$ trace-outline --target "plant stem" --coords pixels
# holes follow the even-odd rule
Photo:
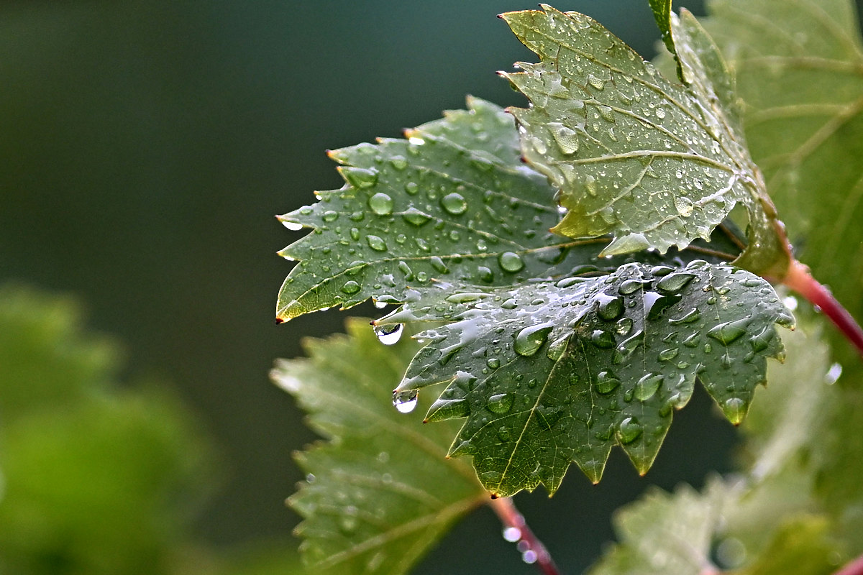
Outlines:
[[[863,356],[863,331],[855,320],[835,298],[829,290],[811,276],[808,267],[795,260],[793,261],[783,282],[787,286],[798,293],[821,310],[856,348]]]
[[[847,564],[838,571],[836,571],[834,575],[863,575],[863,556],[861,556]]]
[[[491,499],[490,505],[501,521],[506,529],[517,530],[518,537],[511,540],[517,543],[517,548],[522,554],[522,558],[528,563],[534,563],[543,575],[560,575],[559,571],[545,546],[533,533],[527,525],[524,517],[517,509],[510,497]]]

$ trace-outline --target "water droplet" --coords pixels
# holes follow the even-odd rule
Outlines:
[[[387,251],[387,246],[384,240],[378,236],[372,235],[368,235],[366,238],[368,244],[370,248],[376,251]]]
[[[590,195],[596,197],[597,193],[596,179],[591,175],[587,175],[584,179],[584,185],[587,191]]]
[[[603,394],[608,394],[615,390],[621,383],[619,379],[612,373],[608,371],[602,371],[597,376],[596,384],[595,385],[598,393]]]
[[[362,189],[374,186],[378,179],[378,175],[377,170],[351,167],[349,168],[342,168],[341,171],[347,182],[354,187]]]
[[[518,305],[516,300],[514,298],[510,298],[501,303],[501,308],[506,309],[515,309]]]
[[[645,401],[654,396],[664,379],[663,375],[647,373],[636,384],[634,391],[634,397],[640,401]]]
[[[640,280],[636,280],[630,279],[622,282],[617,291],[622,295],[629,295],[642,288],[644,282]]]
[[[288,230],[293,231],[299,231],[303,229],[304,225],[300,223],[296,222],[288,221],[282,221],[282,223]]]
[[[402,156],[393,156],[390,160],[390,164],[398,171],[402,171],[407,168],[408,163],[406,159]]]
[[[633,319],[624,317],[619,320],[616,325],[615,330],[618,334],[624,336],[628,334],[631,330],[633,326]]]
[[[404,326],[403,324],[394,324],[392,325],[384,325],[376,326],[374,330],[380,342],[385,345],[393,345],[398,342],[403,332]]]
[[[613,334],[604,330],[594,330],[591,335],[591,342],[597,347],[601,349],[609,349],[615,346],[616,342]]]
[[[552,122],[547,124],[558,147],[563,154],[568,155],[575,153],[579,147],[579,142],[576,132],[570,128],[558,122]]]
[[[696,321],[700,318],[700,312],[697,308],[693,308],[681,317],[669,320],[670,325],[676,325],[692,323]]]
[[[642,434],[643,430],[641,425],[635,417],[627,417],[622,420],[618,427],[617,434],[619,440],[621,444],[630,444],[639,438]]]
[[[506,442],[510,439],[510,430],[505,426],[501,426],[498,430],[497,435],[500,440]]]
[[[519,271],[524,268],[524,263],[520,256],[513,252],[503,252],[499,257],[499,263],[502,269],[507,272],[514,273]]]
[[[480,280],[485,283],[492,283],[494,279],[494,275],[491,269],[487,267],[483,266],[478,266],[477,271]]]
[[[758,353],[768,348],[771,341],[774,337],[774,332],[770,326],[766,326],[761,332],[753,336],[749,341],[754,352]]]
[[[421,226],[429,221],[432,217],[413,207],[409,207],[402,215],[402,218],[407,222],[417,227]]]
[[[741,337],[746,332],[746,328],[750,321],[749,317],[733,321],[719,324],[708,331],[707,335],[727,346]]]
[[[416,195],[419,190],[419,185],[415,182],[407,182],[404,187],[405,191],[410,195]]]
[[[682,272],[680,273],[674,273],[663,277],[657,282],[656,287],[659,291],[667,294],[679,292],[694,279],[695,274]]]
[[[546,323],[532,326],[523,329],[517,334],[514,344],[514,351],[520,355],[528,357],[534,355],[544,344],[553,328],[553,324]]]
[[[679,348],[668,348],[659,352],[658,357],[660,361],[670,361],[676,357],[679,353]]]
[[[441,421],[450,419],[467,417],[470,413],[470,405],[468,401],[462,398],[454,399],[446,399],[440,398],[431,405],[427,418],[428,421]]]
[[[499,414],[504,414],[509,412],[512,407],[514,400],[513,396],[510,394],[504,393],[502,394],[496,394],[489,397],[487,404],[487,408],[494,413]]]
[[[604,120],[614,123],[615,121],[613,110],[610,106],[601,105],[597,106],[597,110]]]
[[[564,354],[570,338],[569,334],[551,343],[548,348],[546,354],[549,359],[553,361],[558,361]]]
[[[747,408],[746,402],[740,398],[730,398],[724,402],[722,408],[726,416],[732,424],[736,425],[741,423],[746,414]]]
[[[418,401],[418,390],[406,390],[402,391],[393,391],[393,404],[400,413],[411,413],[415,408]]]
[[[438,272],[443,274],[447,274],[450,270],[441,258],[437,256],[432,256],[429,260],[432,267]]]
[[[593,87],[598,90],[603,90],[604,86],[604,81],[592,74],[589,74],[587,80],[589,84]]]
[[[329,210],[325,212],[324,212],[322,216],[323,221],[328,222],[332,222],[338,219],[339,215],[336,211]]]
[[[391,214],[393,210],[394,203],[391,197],[384,193],[376,193],[369,198],[368,203],[369,206],[374,213],[378,215],[383,216]]]
[[[646,292],[644,295],[644,313],[648,319],[656,319],[661,315],[663,311],[681,299],[682,295],[661,295],[655,292]]]
[[[346,294],[350,295],[356,293],[360,290],[360,285],[355,281],[352,280],[347,282],[342,286],[341,291]]]
[[[574,285],[583,283],[587,280],[585,278],[575,277],[570,277],[559,280],[555,285],[557,287],[563,289],[570,287]]]
[[[506,541],[511,542],[516,542],[520,540],[522,535],[520,529],[516,527],[508,527],[503,530],[503,537]]]
[[[461,215],[467,211],[468,205],[464,197],[458,193],[451,193],[446,195],[441,199],[441,203],[444,209],[449,213],[453,215]]]
[[[412,280],[414,277],[413,273],[411,269],[407,263],[403,261],[399,261],[398,265],[398,269],[400,270],[407,280]]]
[[[607,321],[612,321],[617,319],[623,314],[624,308],[624,303],[622,298],[599,293],[595,298],[599,303],[597,311],[599,317]]]

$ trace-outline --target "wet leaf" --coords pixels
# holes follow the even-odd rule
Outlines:
[[[708,3],[710,17],[704,21],[737,76],[738,95],[745,103],[744,124],[752,156],[764,172],[767,188],[788,225],[790,238],[799,246],[797,257],[812,268],[814,277],[831,288],[840,302],[860,321],[863,316],[863,228],[859,223],[863,217],[863,50],[854,3],[848,0],[798,0],[790,3],[780,0],[715,0]],[[837,335],[833,337],[834,349],[844,363],[858,362],[858,354]]]
[[[571,461],[575,461],[593,482],[599,481],[612,446],[619,443],[642,474],[650,468],[670,424],[672,412],[688,403],[697,376],[730,420],[738,424],[745,416],[756,385],[765,381],[766,357],[782,357],[782,347],[773,323],[790,325],[792,319],[768,283],[747,271],[695,260],[680,268],[626,264],[611,275],[464,291],[442,282],[437,290],[378,321],[379,326],[397,323],[448,322],[416,335],[427,344],[412,361],[398,391],[411,390],[446,381],[450,384],[426,415],[429,420],[468,418],[449,451],[451,455],[471,454],[480,479],[490,492],[504,496],[544,484],[551,493],[557,489]]]
[[[446,446],[456,427],[422,426],[420,413],[402,414],[391,406],[391,393],[417,346],[407,338],[391,346],[382,345],[365,320],[353,319],[348,322],[348,336],[333,336],[326,341],[310,340],[305,344],[310,359],[281,360],[271,375],[276,383],[294,395],[310,416],[310,426],[328,439],[296,455],[298,463],[309,474],[297,493],[290,498],[290,506],[305,519],[296,530],[304,540],[301,546],[304,560],[318,573],[406,573],[447,531],[453,523],[488,498],[466,461],[446,460]]]
[[[346,184],[342,189],[317,193],[321,201],[279,217],[289,227],[311,227],[314,231],[280,252],[285,258],[299,261],[282,286],[277,306],[277,319],[286,320],[308,312],[339,305],[346,309],[372,297],[381,302],[405,302],[410,288],[421,289],[435,279],[455,280],[487,286],[511,285],[529,278],[570,271],[575,266],[592,262],[608,238],[576,241],[553,235],[548,231],[561,218],[553,203],[553,192],[545,178],[518,161],[518,138],[513,119],[496,106],[478,99],[469,99],[467,111],[448,112],[445,118],[408,131],[408,139],[388,139],[334,151],[329,155],[339,162]]]
[[[502,16],[522,42],[541,57],[540,64],[517,64],[524,72],[504,75],[532,102],[529,109],[511,109],[521,127],[523,152],[530,165],[545,174],[561,192],[560,203],[569,210],[555,231],[577,239],[613,233],[614,240],[603,253],[614,254],[654,248],[664,253],[670,246],[685,247],[697,237],[708,239],[712,230],[740,203],[749,213],[749,246],[737,263],[757,273],[783,277],[789,258],[784,235],[764,187],[760,172],[749,156],[730,95],[734,86],[715,47],[692,16],[686,12],[680,21],[671,14],[672,37],[686,87],[668,81],[636,53],[591,18],[574,12],[563,13],[543,4],[543,10],[506,13]]]

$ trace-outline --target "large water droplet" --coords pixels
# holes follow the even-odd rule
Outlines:
[[[341,291],[346,294],[350,295],[356,293],[360,290],[360,285],[355,281],[352,280],[347,282],[342,286]]]
[[[695,274],[682,272],[680,273],[674,273],[663,277],[657,282],[656,286],[659,291],[668,294],[672,294],[678,292],[694,279]]]
[[[587,80],[589,84],[593,87],[598,90],[603,90],[604,86],[604,81],[592,74],[589,74]]]
[[[669,322],[672,325],[688,324],[697,321],[700,317],[700,312],[697,308],[693,308],[686,313],[682,316],[678,318],[670,319]]]
[[[390,160],[390,164],[398,171],[402,171],[407,168],[408,163],[406,159],[402,156],[393,156]]]
[[[378,236],[372,235],[368,235],[366,238],[368,244],[370,248],[376,251],[387,251],[387,246],[384,240]]]
[[[481,281],[485,283],[492,283],[494,279],[494,275],[491,269],[485,266],[477,266],[477,273]]]
[[[617,319],[623,314],[624,308],[624,303],[622,298],[599,293],[595,298],[599,303],[597,311],[598,315],[603,319],[607,321],[612,321]]]
[[[594,330],[591,335],[591,342],[597,347],[601,349],[609,349],[614,347],[616,343],[614,335],[608,331],[602,330]]]
[[[558,361],[564,354],[568,344],[571,335],[567,335],[558,339],[550,344],[547,350],[546,354],[549,359],[553,361]]]
[[[369,198],[368,205],[375,214],[383,216],[391,214],[393,210],[394,203],[391,197],[384,193],[376,193]]]
[[[630,333],[633,326],[633,319],[625,317],[619,320],[616,325],[615,330],[619,335],[624,336]]]
[[[444,274],[448,274],[450,270],[441,258],[437,256],[432,256],[429,261],[432,267],[438,272]]]
[[[461,215],[467,211],[468,205],[464,197],[458,193],[451,193],[444,196],[441,200],[442,205],[447,212],[453,215]]]
[[[435,401],[429,410],[427,417],[427,421],[441,421],[450,419],[467,417],[470,413],[470,405],[468,401],[462,398],[456,399],[441,399]]]
[[[608,394],[615,390],[621,383],[619,379],[612,373],[608,371],[602,371],[597,375],[597,379],[595,385],[599,394]]]
[[[687,198],[682,196],[676,196],[674,200],[675,207],[681,217],[687,217],[691,215],[693,211],[694,207],[693,202]]]
[[[298,231],[302,230],[304,226],[302,223],[282,220],[282,223],[288,230],[293,231]]]
[[[372,169],[356,168],[353,167],[349,168],[342,168],[341,171],[348,183],[357,188],[368,188],[374,186],[378,179],[378,174],[376,170]]]
[[[622,282],[617,291],[622,295],[629,295],[642,288],[644,282],[640,280],[636,280],[630,279]]]
[[[620,443],[625,444],[632,443],[640,437],[643,431],[642,427],[635,417],[627,417],[622,420],[618,427],[617,434]]]
[[[537,353],[537,352],[547,340],[549,334],[553,328],[553,324],[547,323],[527,327],[523,329],[517,334],[514,344],[514,351],[520,355],[525,356],[531,356]]]
[[[754,352],[760,352],[768,348],[771,341],[774,337],[774,332],[770,326],[766,326],[761,332],[753,336],[749,341]]]
[[[740,398],[731,398],[726,400],[722,406],[723,412],[732,424],[737,425],[741,423],[746,414],[747,408],[746,402]]]
[[[393,404],[400,413],[411,413],[415,408],[418,401],[418,390],[406,390],[402,391],[393,391]]]
[[[497,414],[504,414],[509,412],[512,407],[514,400],[513,396],[510,394],[504,393],[502,394],[496,394],[489,397],[487,404],[487,408],[491,411]]]
[[[517,272],[524,268],[524,263],[520,256],[513,252],[503,252],[499,257],[499,264],[503,270],[512,273]]]
[[[651,398],[656,393],[664,379],[664,375],[647,373],[636,384],[634,391],[634,397],[640,401],[645,401]]]
[[[392,325],[384,325],[376,326],[374,330],[380,342],[386,345],[393,345],[398,342],[403,332],[404,326],[403,324],[394,324]]]
[[[668,348],[659,352],[658,357],[660,361],[670,361],[676,357],[679,353],[679,348]]]
[[[407,222],[415,226],[421,226],[429,221],[431,217],[414,207],[410,207],[402,214],[402,218]]]
[[[727,346],[741,337],[746,332],[746,328],[750,321],[750,318],[744,318],[734,321],[722,323],[709,330],[707,335]]]
[[[570,128],[558,122],[552,122],[547,124],[558,147],[563,154],[568,155],[575,153],[579,147],[579,142],[576,132]]]

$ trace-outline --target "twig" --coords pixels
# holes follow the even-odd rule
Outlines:
[[[863,331],[855,320],[835,298],[829,290],[811,276],[808,267],[795,260],[793,261],[783,282],[787,286],[798,293],[820,309],[855,347],[863,356]]]
[[[543,575],[560,575],[559,571],[545,546],[533,533],[527,525],[524,518],[514,505],[511,497],[491,499],[490,505],[505,527],[505,538],[509,541],[517,543],[517,547],[526,563],[534,563]]]
[[[836,571],[834,575],[863,575],[863,555],[845,565],[840,570]]]

